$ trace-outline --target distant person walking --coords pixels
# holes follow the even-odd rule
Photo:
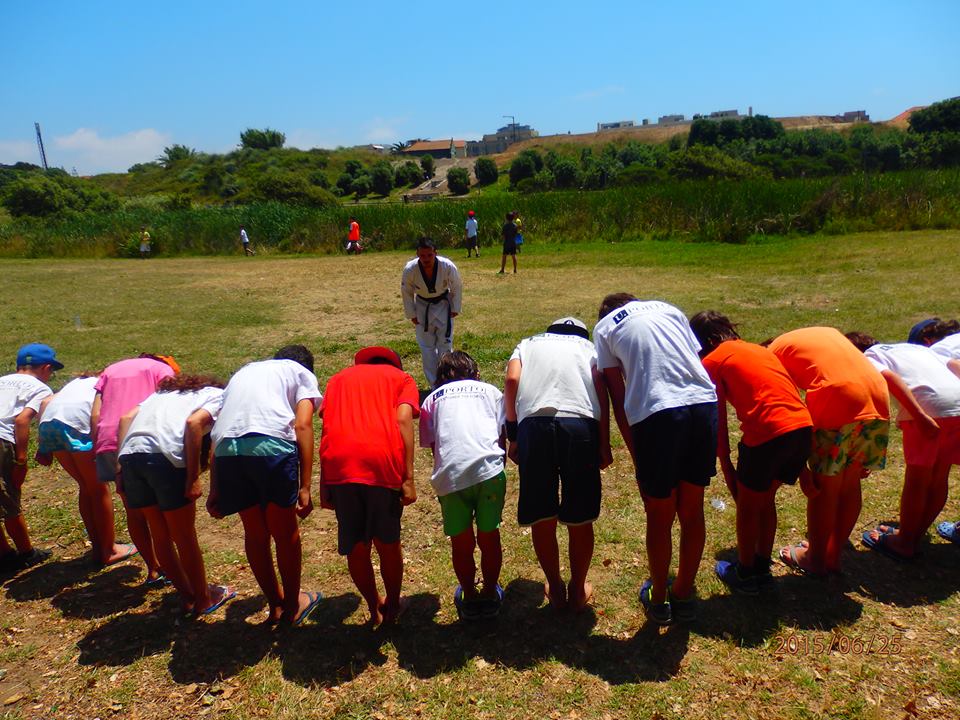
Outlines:
[[[346,250],[348,254],[360,254],[363,249],[361,243],[361,233],[359,224],[354,216],[349,217],[349,227],[348,240],[346,246]]]
[[[517,233],[517,228],[513,221],[513,213],[507,213],[505,222],[502,228],[502,250],[501,267],[498,274],[504,274],[507,255],[511,256],[513,264],[513,273],[517,274],[517,261],[516,257],[517,249],[516,243]]]
[[[140,234],[139,251],[141,259],[145,259],[151,255],[151,236],[147,230],[146,226],[142,226]]]
[[[245,256],[252,256],[256,253],[251,249],[250,245],[250,241],[247,232],[242,224],[240,227],[240,239]]]
[[[456,265],[447,258],[437,255],[435,243],[429,238],[423,237],[418,241],[416,258],[407,263],[402,273],[401,290],[405,315],[415,325],[417,341],[421,350],[424,375],[429,387],[435,387],[439,359],[443,354],[452,350],[453,330],[453,319],[460,313],[462,298],[462,281]]]
[[[523,225],[522,220],[519,215],[518,211],[513,211],[512,214],[514,224],[517,230],[516,239],[515,238],[516,252],[519,254],[522,250],[522,246],[524,242],[523,231]]]
[[[471,257],[471,252],[476,250],[476,257],[480,258],[478,239],[478,223],[475,216],[475,211],[471,210],[468,213],[468,218],[465,225],[465,242],[468,253],[467,258]]]

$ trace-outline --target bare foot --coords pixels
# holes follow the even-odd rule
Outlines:
[[[566,586],[561,584],[557,587],[556,591],[552,590],[549,583],[544,583],[544,595],[549,604],[557,610],[564,609],[567,605],[567,599]]]
[[[282,605],[271,605],[268,609],[267,617],[265,622],[268,624],[276,624],[281,620],[283,613],[283,609]]]
[[[592,585],[589,581],[585,581],[582,588],[578,589],[568,586],[567,594],[568,596],[568,606],[575,612],[581,612],[591,603],[593,596],[593,589]]]
[[[136,556],[138,551],[134,544],[114,544],[110,555],[105,559],[101,559],[101,563],[104,567],[109,566]]]
[[[207,592],[207,597],[202,605],[198,606],[195,611],[197,615],[207,615],[212,613],[231,600],[236,597],[236,591],[231,587],[224,585],[217,585],[209,584]]]
[[[400,597],[397,603],[393,606],[384,603],[379,608],[383,623],[393,623],[398,621],[399,619],[409,607],[409,598],[405,597]]]

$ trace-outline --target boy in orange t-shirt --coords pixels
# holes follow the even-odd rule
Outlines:
[[[812,421],[795,385],[775,355],[766,348],[741,340],[734,324],[725,316],[714,311],[705,311],[691,317],[690,324],[702,348],[700,354],[705,368],[716,386],[718,401],[718,457],[726,483],[737,503],[736,522],[738,558],[735,562],[720,560],[715,565],[716,575],[733,590],[748,595],[756,595],[762,585],[771,581],[770,564],[777,523],[776,493],[781,483],[794,484],[802,472],[811,449]],[[732,405],[740,422],[743,435],[738,447],[737,468],[731,463],[726,401]]]
[[[355,355],[354,364],[330,377],[320,411],[323,423],[319,452],[321,469],[320,494],[322,507],[335,510],[338,526],[338,552],[347,557],[349,573],[367,604],[372,625],[396,619],[405,607],[400,595],[403,575],[403,560],[400,539],[400,523],[403,507],[417,500],[413,472],[414,442],[413,419],[419,416],[419,393],[415,380],[402,370],[400,355],[386,347],[366,347]],[[379,594],[371,558],[372,547],[377,549],[386,598]]]
[[[815,575],[840,571],[840,555],[859,516],[862,504],[861,480],[869,471],[882,469],[885,465],[889,426],[889,401],[886,383],[880,374],[850,341],[835,328],[811,327],[792,331],[779,336],[769,346],[796,384],[806,392],[806,403],[812,418],[814,430],[813,450],[809,461],[810,479],[801,478],[801,487],[808,498],[807,519],[807,542],[781,548],[780,560],[793,569]]]

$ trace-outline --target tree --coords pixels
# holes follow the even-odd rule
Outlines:
[[[3,204],[11,216],[17,217],[26,216],[34,216],[43,217],[55,214],[63,210],[67,205],[65,193],[60,184],[40,175],[33,175],[18,179],[8,184],[3,197]]]
[[[345,162],[344,172],[352,178],[358,177],[364,170],[363,164],[357,160],[349,160]]]
[[[527,149],[518,154],[518,155],[511,164],[509,172],[511,185],[516,186],[522,179],[531,178],[543,169],[544,163],[542,156],[535,149]]]
[[[474,171],[479,185],[489,185],[497,182],[499,176],[499,172],[495,162],[491,159],[486,157],[479,157],[474,164]]]
[[[354,178],[349,174],[345,172],[338,176],[335,186],[340,190],[343,195],[350,194],[352,185]]]
[[[398,155],[402,154],[405,149],[410,146],[408,142],[397,142],[392,144],[390,151],[392,155]]]
[[[435,173],[435,163],[434,158],[428,154],[421,157],[420,164],[423,171],[428,178],[434,177]]]
[[[351,189],[358,199],[366,196],[372,191],[372,184],[370,176],[366,174],[362,174],[353,179]]]
[[[249,128],[240,134],[241,144],[244,148],[267,150],[274,148],[282,148],[285,143],[285,134],[269,128],[263,130]]]
[[[716,146],[718,143],[718,126],[715,122],[704,119],[696,119],[691,125],[689,134],[687,140],[687,147],[692,147],[696,145],[701,145]]]
[[[448,187],[453,194],[460,195],[464,195],[469,192],[470,182],[469,171],[465,168],[459,167],[455,167],[448,170],[447,177]]]
[[[162,154],[157,160],[163,167],[169,169],[177,162],[190,159],[196,155],[196,150],[180,144],[175,144],[171,146],[165,147]]]
[[[960,132],[960,98],[953,99],[937,102],[924,109],[913,112],[909,120],[909,128],[911,132],[918,133],[947,132]]]
[[[422,181],[422,171],[419,165],[412,160],[408,160],[396,168],[394,176],[394,183],[396,187],[419,185]]]
[[[580,183],[579,171],[575,162],[569,158],[560,158],[552,168],[555,186],[560,189],[570,189],[578,187]]]
[[[390,164],[385,161],[375,164],[370,173],[372,191],[382,196],[387,196],[393,188],[394,173]]]

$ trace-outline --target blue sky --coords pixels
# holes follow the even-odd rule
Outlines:
[[[393,142],[417,137],[473,139],[506,123],[505,114],[546,134],[593,131],[597,122],[729,109],[784,116],[866,109],[874,120],[890,119],[908,107],[960,95],[960,4],[957,0],[785,3],[774,0],[713,2],[431,2],[182,1],[144,2],[9,0],[0,2],[0,163],[38,162],[33,123],[41,122],[49,163],[84,174],[124,170],[133,163],[153,160],[167,144],[180,143],[209,153],[232,150],[245,127],[270,127],[286,132],[287,144],[303,148]]]

